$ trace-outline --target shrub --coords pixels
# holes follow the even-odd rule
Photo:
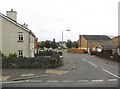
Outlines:
[[[55,53],[51,56],[41,56],[33,58],[29,57],[31,58],[24,58],[26,57],[20,58],[10,58],[6,57],[8,58],[2,60],[2,68],[53,68],[58,67],[62,65],[62,58],[60,58],[60,54],[59,53]],[[16,57],[12,54],[10,54],[10,57]]]
[[[2,53],[0,53],[0,55],[2,58],[3,59],[8,58]]]
[[[9,58],[16,58],[17,56],[18,55],[14,52],[15,53],[9,53]]]

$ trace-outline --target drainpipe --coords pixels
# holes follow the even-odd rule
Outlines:
[[[28,31],[28,53],[29,57],[31,57],[30,54],[30,31]]]

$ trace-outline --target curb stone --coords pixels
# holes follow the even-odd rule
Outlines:
[[[24,78],[20,78],[12,79],[12,81],[17,81],[30,79],[35,78],[39,78],[52,76],[54,75],[38,75],[40,76],[35,76]],[[73,68],[68,69],[67,72],[63,73],[64,74],[74,69],[75,67],[74,63],[72,67]]]

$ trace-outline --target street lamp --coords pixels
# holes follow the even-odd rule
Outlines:
[[[62,53],[63,51],[63,29],[62,31]],[[70,29],[65,30],[68,31],[70,31]]]

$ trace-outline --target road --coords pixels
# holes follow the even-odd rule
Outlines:
[[[74,69],[61,75],[56,75],[47,77],[39,78],[30,79],[28,80],[16,81],[5,83],[3,83],[3,87],[118,87],[118,81],[120,78],[118,75],[118,63],[116,62],[111,61],[96,57],[97,56],[86,54],[77,54],[67,53],[63,53],[63,58],[66,58],[74,64]]]

